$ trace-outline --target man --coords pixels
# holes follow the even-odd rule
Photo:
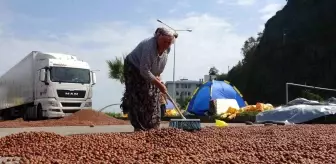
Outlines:
[[[159,101],[160,93],[167,94],[167,89],[165,85],[161,83],[161,80],[157,77],[161,75],[165,68],[168,59],[169,49],[176,39],[173,31],[171,31],[165,28],[158,28],[154,36],[142,40],[127,56],[124,61],[124,67],[123,72],[125,80],[125,91],[122,100],[122,107],[123,113],[128,113],[128,117],[135,131],[145,131],[153,129],[160,129],[160,103]]]

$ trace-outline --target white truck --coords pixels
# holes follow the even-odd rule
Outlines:
[[[78,60],[76,56],[66,54],[52,53],[46,53],[38,51],[33,51],[13,67],[0,77],[0,117],[6,120],[19,118],[21,117],[25,120],[39,120],[53,118],[60,118],[78,111],[82,109],[92,109],[92,88],[96,83],[96,76],[94,72],[90,70],[90,65],[86,62]]]

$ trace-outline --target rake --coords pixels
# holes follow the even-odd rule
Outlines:
[[[185,117],[180,110],[174,101],[168,93],[167,94],[168,98],[173,104],[178,113],[181,115],[182,119],[171,119],[169,125],[169,127],[176,128],[188,131],[193,131],[202,129],[201,128],[201,126],[200,119],[186,119]]]

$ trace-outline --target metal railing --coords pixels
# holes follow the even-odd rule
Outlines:
[[[286,105],[288,102],[288,87],[289,85],[302,87],[316,89],[331,91],[336,91],[336,89],[325,88],[312,86],[305,85],[292,83],[286,83]]]
[[[104,107],[99,110],[99,112],[101,112],[107,108],[113,106],[118,105],[122,105],[119,103],[120,104],[115,103],[113,104],[111,104]]]

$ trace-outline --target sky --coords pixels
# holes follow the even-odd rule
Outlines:
[[[241,48],[245,40],[251,36],[255,36],[262,31],[267,20],[285,5],[286,0],[173,0],[167,1],[151,0],[49,0],[0,0],[0,75],[2,75],[32,51],[64,53],[72,54],[83,60],[88,62],[93,70],[97,70],[97,83],[93,89],[93,109],[99,109],[113,103],[120,103],[124,87],[120,82],[108,78],[108,69],[106,61],[120,57],[125,53],[129,52],[142,40],[152,36],[156,28],[164,25],[157,22],[157,18],[177,30],[192,29],[192,32],[179,32],[179,37],[176,42],[176,72],[175,79],[186,78],[192,80],[198,80],[208,73],[209,69],[214,66],[221,72],[227,72],[229,67],[233,66],[242,59]],[[164,81],[171,81],[173,77],[173,53],[171,53],[162,76]],[[120,112],[119,106],[107,108],[107,111]]]

